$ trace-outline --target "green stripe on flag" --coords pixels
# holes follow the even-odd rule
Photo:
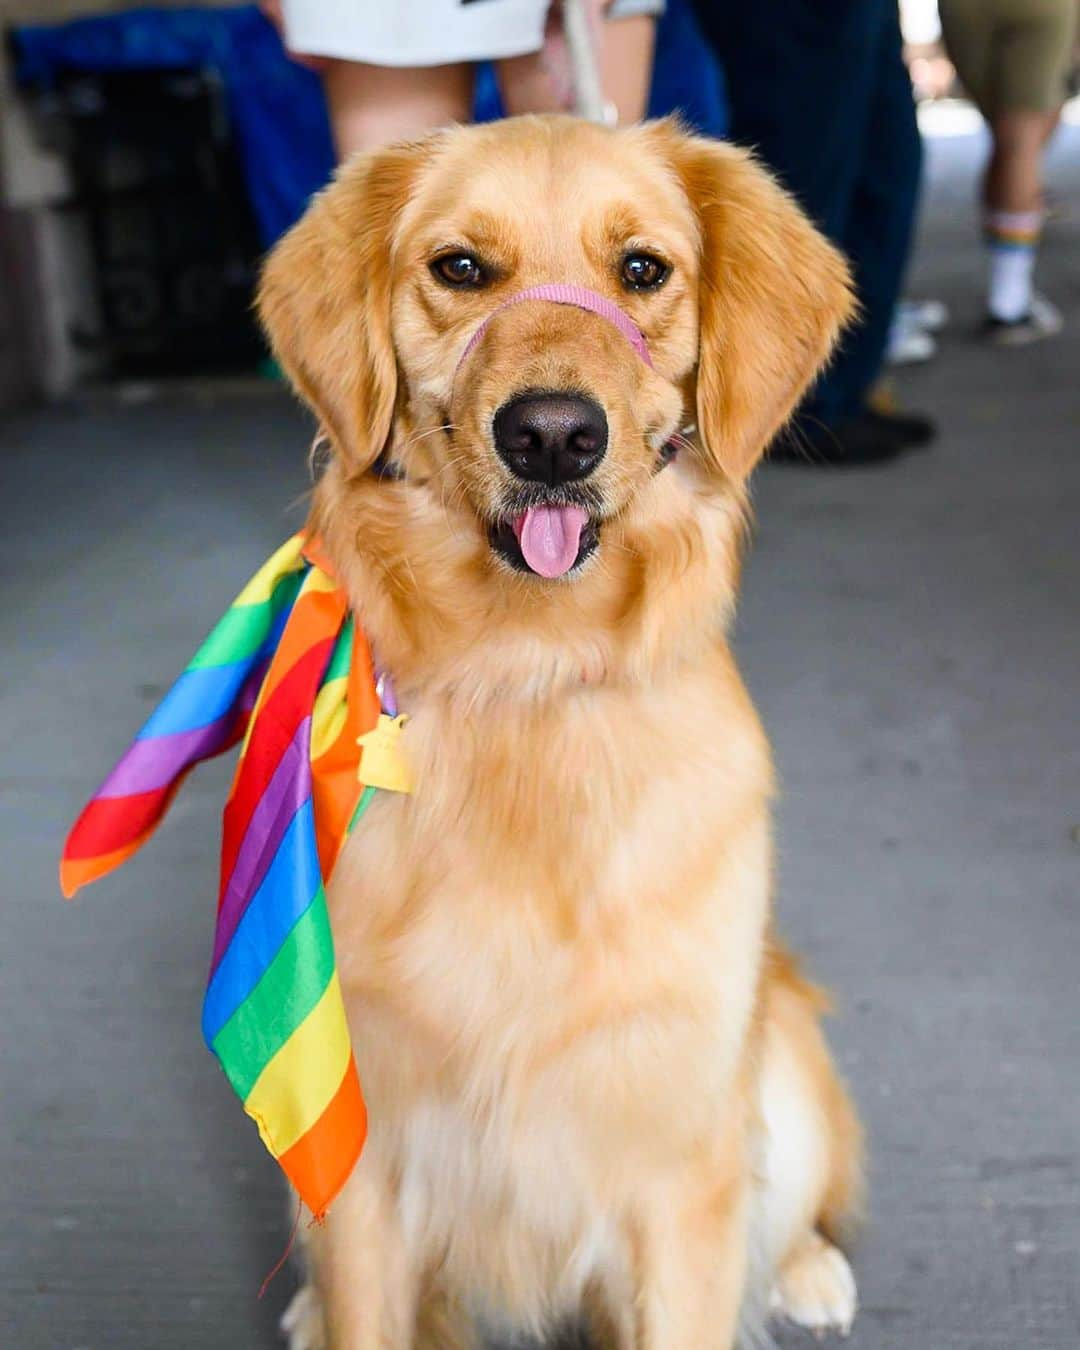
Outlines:
[[[353,629],[353,620],[350,614],[346,619],[336,642],[331,659],[322,680],[323,685],[330,683],[333,679],[344,678],[348,673],[351,661]]]
[[[255,653],[267,639],[276,619],[283,609],[294,602],[303,579],[303,572],[289,572],[280,578],[268,600],[252,605],[235,606],[229,609],[197,651],[187,669],[191,670],[232,664],[243,660]]]
[[[370,805],[378,790],[371,786],[366,786],[358,802],[347,828],[347,834],[351,832]]]
[[[251,992],[213,1039],[212,1046],[235,1092],[244,1100],[265,1067],[319,1001],[334,972],[334,954],[324,889],[320,886],[314,898],[295,925]]]

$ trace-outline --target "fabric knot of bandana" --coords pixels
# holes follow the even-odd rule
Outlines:
[[[212,960],[203,1013],[203,1035],[270,1151],[312,1213],[321,1217],[350,1174],[365,1141],[366,1116],[337,973],[324,888],[347,835],[379,785],[407,791],[407,777],[384,745],[380,773],[362,776],[360,738],[399,728],[402,718],[382,714],[370,650],[316,544],[298,534],[274,554],[242,591],[79,817],[66,842],[60,867],[61,888],[67,896],[119,866],[145,842],[163,817],[184,777],[198,763],[243,743],[224,817],[220,889]]]

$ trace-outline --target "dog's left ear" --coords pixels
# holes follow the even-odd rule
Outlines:
[[[378,457],[389,435],[397,393],[397,371],[390,326],[391,292],[391,246],[396,220],[432,147],[427,140],[356,156],[340,169],[333,183],[316,196],[303,217],[273,249],[263,269],[257,300],[259,314],[278,360],[298,392],[313,409],[338,452],[357,470],[364,470]]]
[[[696,393],[697,424],[704,448],[730,479],[744,480],[821,367],[855,308],[847,265],[838,251],[820,234],[793,199],[747,152],[725,144],[688,136],[669,122],[654,126],[699,218],[701,238],[699,319],[700,329]]]

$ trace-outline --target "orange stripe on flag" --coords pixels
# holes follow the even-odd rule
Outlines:
[[[321,1218],[348,1178],[360,1155],[367,1133],[367,1115],[354,1058],[350,1056],[342,1081],[326,1109],[306,1133],[278,1158],[278,1162],[301,1197],[316,1218]]]
[[[329,578],[313,571],[308,573],[275,653],[261,691],[253,719],[257,718],[259,709],[267,704],[281,681],[310,648],[313,642],[338,631],[347,610],[347,604],[340,590],[335,589]]]
[[[73,898],[79,889],[119,867],[142,846],[156,828],[156,821],[140,835],[117,850],[90,858],[63,858],[60,863],[59,874],[62,894],[68,899]]]
[[[354,625],[353,647],[348,676],[345,721],[338,736],[322,755],[312,761],[312,782],[318,853],[323,877],[329,879],[345,839],[361,790],[357,769],[359,754],[356,738],[375,727],[380,710],[370,649],[358,625]]]

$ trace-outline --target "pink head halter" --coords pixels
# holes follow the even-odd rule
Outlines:
[[[588,288],[569,283],[546,283],[522,290],[504,301],[490,313],[471,336],[459,360],[455,375],[468,357],[481,341],[495,318],[505,310],[525,301],[542,300],[576,307],[596,314],[611,323],[631,345],[648,367],[653,367],[646,339],[640,329],[620,307],[602,295]]]

